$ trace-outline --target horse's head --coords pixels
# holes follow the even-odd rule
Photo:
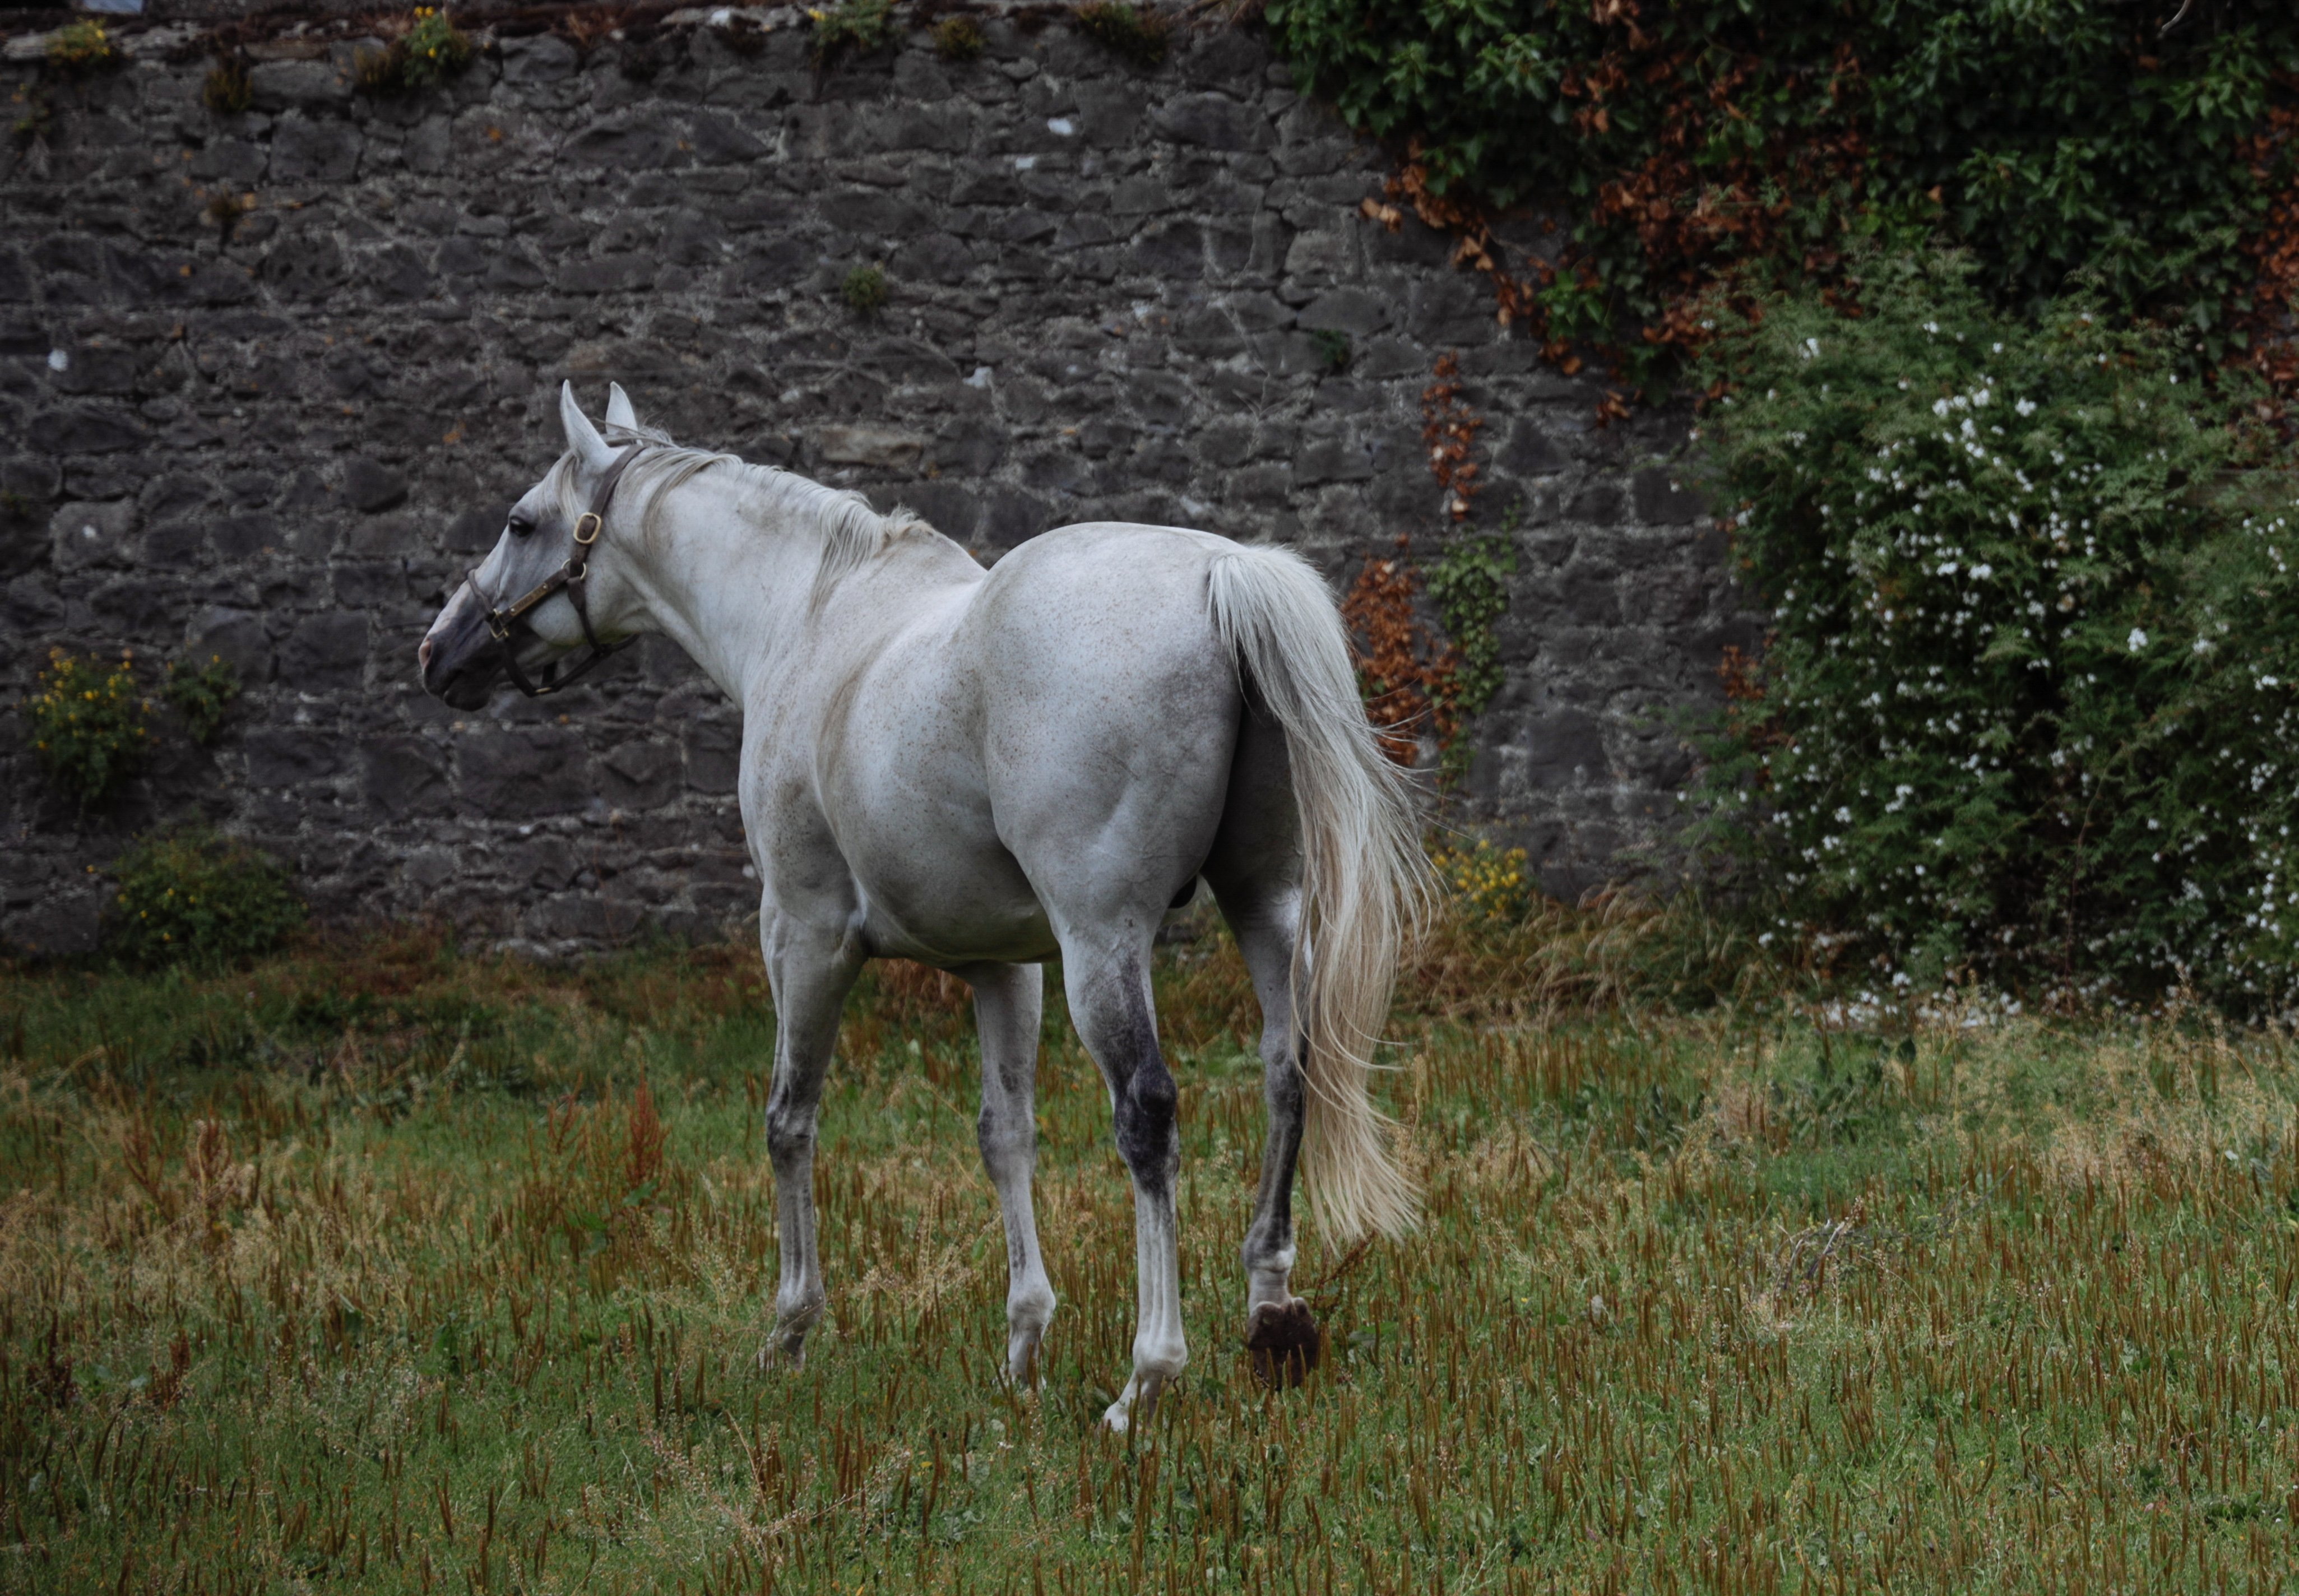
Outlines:
[[[582,411],[569,384],[563,384],[560,406],[569,451],[513,506],[497,545],[452,594],[418,648],[421,680],[427,690],[457,709],[483,707],[496,680],[506,674],[529,694],[553,690],[609,650],[602,647],[613,603],[603,589],[614,561],[610,538],[602,538],[602,516],[627,452],[610,443]],[[607,415],[609,427],[636,430],[636,415],[619,385],[612,385]],[[592,653],[568,675],[559,674],[568,656],[588,646]]]

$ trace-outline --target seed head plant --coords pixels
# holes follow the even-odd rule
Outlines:
[[[1076,10],[1077,24],[1090,36],[1118,56],[1148,70],[1163,64],[1169,51],[1169,25],[1154,12],[1122,0],[1094,0]]]
[[[980,26],[973,18],[960,13],[943,17],[934,28],[933,36],[936,54],[942,59],[954,63],[970,62],[979,57],[985,46],[985,39]]]
[[[219,115],[234,115],[244,112],[252,106],[253,91],[251,72],[245,61],[237,56],[225,56],[207,74],[203,85],[202,101],[208,110]]]

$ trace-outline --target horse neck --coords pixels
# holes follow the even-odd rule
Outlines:
[[[752,684],[771,679],[785,669],[785,661],[807,649],[815,618],[809,614],[809,599],[821,544],[803,525],[767,525],[743,504],[743,483],[705,473],[665,492],[653,512],[658,524],[631,570],[643,609],[657,629],[677,643],[736,702],[749,702]]]

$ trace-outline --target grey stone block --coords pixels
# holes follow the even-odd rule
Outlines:
[[[1555,790],[1610,777],[1601,727],[1592,716],[1578,709],[1561,709],[1528,719],[1518,738],[1529,752],[1525,779],[1536,790]]]
[[[280,648],[278,660],[283,681],[303,691],[357,688],[361,683],[369,652],[369,619],[364,614],[329,613],[311,616],[296,624]]]
[[[503,84],[512,87],[556,83],[574,75],[579,68],[579,57],[572,44],[554,35],[546,34],[503,40],[500,45]]]
[[[271,112],[287,109],[337,107],[348,103],[353,92],[350,74],[327,60],[258,62],[248,72],[256,108]]]
[[[363,738],[359,749],[361,792],[377,811],[391,819],[442,815],[449,811],[451,796],[444,750],[425,739],[408,735]]]
[[[652,170],[667,165],[676,156],[678,139],[673,130],[658,116],[632,114],[597,120],[569,137],[561,147],[561,156],[576,164],[632,170]]]
[[[35,451],[52,455],[108,453],[142,447],[147,440],[146,430],[132,418],[111,409],[85,405],[36,412],[30,418],[23,436]]]
[[[138,524],[138,507],[132,501],[121,500],[110,503],[66,503],[54,511],[49,520],[51,558],[58,571],[73,572],[94,566],[125,567],[133,562],[136,551],[132,541]]]
[[[343,468],[343,493],[344,500],[360,512],[371,514],[393,508],[405,501],[408,492],[407,479],[399,471],[366,457],[354,455],[345,460]]]
[[[684,743],[685,782],[690,789],[702,793],[730,794],[735,792],[739,773],[741,735],[739,727],[720,721],[702,720],[692,723],[685,730]]]
[[[256,788],[288,788],[339,775],[348,764],[349,740],[334,733],[285,727],[252,729],[244,739],[248,781]]]
[[[205,658],[218,658],[234,667],[244,685],[259,685],[270,680],[272,653],[261,616],[245,610],[220,605],[209,607],[197,614],[187,632],[187,650],[196,665]]]
[[[0,930],[0,941],[13,950],[45,958],[90,953],[98,946],[104,897],[82,887],[9,916]]]
[[[1178,96],[1151,110],[1150,120],[1157,136],[1179,143],[1228,152],[1266,148],[1275,140],[1266,121],[1253,107],[1218,92],[1202,92]]]
[[[682,759],[676,745],[656,739],[619,743],[597,761],[601,794],[612,806],[624,809],[649,810],[661,807],[674,799],[681,784]]]
[[[1520,419],[1511,428],[1505,444],[1495,458],[1495,465],[1502,471],[1518,476],[1553,475],[1568,469],[1572,459],[1534,421]]]
[[[455,797],[459,806],[492,819],[533,820],[579,808],[592,795],[593,782],[587,753],[579,736],[565,727],[538,727],[510,732],[481,732],[460,737],[453,745],[456,771]]]
[[[274,182],[342,183],[350,180],[358,170],[363,142],[358,129],[347,122],[290,115],[275,128],[270,146],[270,176]]]

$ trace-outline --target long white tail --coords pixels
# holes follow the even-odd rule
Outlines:
[[[1213,624],[1287,740],[1303,841],[1304,875],[1292,982],[1296,1021],[1306,1038],[1307,1110],[1302,1162],[1313,1211],[1331,1238],[1346,1245],[1372,1229],[1394,1237],[1415,1224],[1418,1194],[1393,1149],[1395,1123],[1373,1104],[1367,1091],[1373,1053],[1386,1021],[1401,950],[1420,927],[1431,891],[1408,778],[1382,751],[1359,695],[1343,626],[1332,599],[1312,566],[1291,550],[1253,546],[1218,555],[1210,567],[1209,599]]]

